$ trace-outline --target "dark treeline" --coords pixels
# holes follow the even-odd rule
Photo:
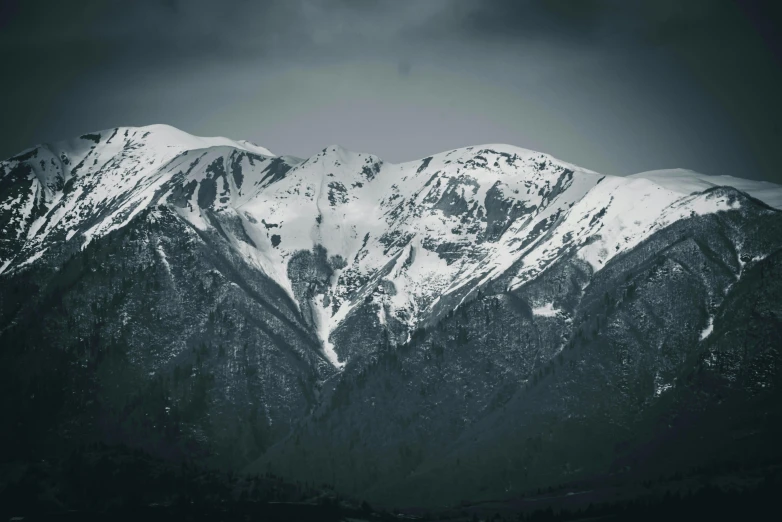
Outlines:
[[[22,516],[24,521],[37,520],[217,520],[312,521],[365,520],[386,521],[403,519],[427,521],[514,521],[551,522],[589,520],[667,520],[750,520],[774,512],[782,482],[782,472],[770,468],[761,481],[718,487],[712,483],[690,489],[682,489],[680,480],[660,481],[654,493],[628,500],[595,502],[579,508],[557,506],[557,499],[550,500],[548,507],[535,509],[532,497],[520,503],[510,500],[490,504],[464,505],[450,509],[421,511],[413,509],[374,510],[368,503],[340,496],[330,484],[314,484],[288,481],[271,473],[247,475],[225,472],[190,463],[174,464],[151,456],[143,451],[120,446],[93,444],[81,446],[64,459],[41,461],[3,471],[4,481],[0,486],[0,516],[7,520]]]
[[[585,509],[555,511],[552,507],[517,516],[516,519],[532,522],[552,522],[586,520],[602,520],[665,521],[692,520],[719,521],[759,520],[778,510],[777,498],[781,484],[779,478],[767,477],[760,486],[741,490],[727,490],[711,485],[693,492],[680,493],[667,491],[662,497],[638,499],[624,502],[590,505]]]
[[[311,484],[287,481],[271,473],[242,475],[184,462],[176,464],[156,458],[140,450],[97,443],[80,446],[64,459],[52,459],[12,466],[2,471],[3,481],[0,485],[0,515],[3,521],[22,516],[24,520],[137,520],[310,520],[325,521],[368,516],[373,512],[369,504],[340,497],[329,484]],[[374,520],[388,519],[391,515],[375,513]]]

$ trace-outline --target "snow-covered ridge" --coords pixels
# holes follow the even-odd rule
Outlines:
[[[193,135],[166,124],[155,124],[141,127],[118,127],[118,134],[128,130],[137,134],[147,135],[144,142],[150,146],[186,150],[204,149],[212,147],[225,146],[247,151],[256,154],[272,157],[276,156],[270,151],[247,140],[240,140],[236,141],[225,137],[202,137]],[[114,132],[107,130],[99,134]]]
[[[147,205],[152,203],[158,190],[171,179],[161,169],[189,151],[220,149],[244,152],[266,158],[274,157],[267,149],[244,142],[238,142],[221,137],[205,138],[193,136],[168,125],[151,125],[137,128],[123,127],[85,134],[76,139],[37,146],[0,163],[0,213],[5,224],[0,236],[4,249],[0,253],[0,266],[8,267],[23,262],[37,253],[47,241],[78,240],[86,244],[95,235],[102,235],[123,226]],[[85,227],[87,222],[95,222],[91,227]]]
[[[331,337],[354,311],[367,305],[375,308],[379,324],[412,328],[441,307],[454,308],[487,281],[504,277],[511,289],[527,284],[564,255],[575,253],[598,271],[613,257],[630,249],[661,228],[691,215],[735,209],[737,204],[715,194],[689,195],[705,183],[700,175],[648,173],[629,177],[604,176],[535,151],[502,144],[483,145],[452,150],[411,162],[390,165],[374,155],[350,152],[334,144],[308,159],[274,156],[266,149],[244,141],[196,137],[162,124],[139,128],[119,128],[86,135],[67,142],[35,147],[0,164],[0,274],[43,260],[64,243],[75,243],[83,248],[91,239],[127,225],[143,208],[164,203],[197,229],[210,230],[220,220],[222,234],[246,262],[273,278],[310,316],[328,359],[339,368],[345,363]],[[317,247],[325,248],[328,280],[319,281],[316,295],[298,293],[289,269],[292,258]],[[779,187],[730,178],[730,185],[775,205]],[[534,312],[540,316],[552,315],[554,308],[542,305]]]
[[[642,178],[650,180],[667,189],[683,195],[689,195],[695,192],[700,192],[716,186],[729,186],[747,193],[753,197],[760,200],[777,209],[782,209],[782,186],[769,182],[744,179],[726,175],[714,176],[703,174],[687,169],[662,169],[630,175],[629,178]]]

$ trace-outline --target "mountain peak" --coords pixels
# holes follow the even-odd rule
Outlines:
[[[344,159],[345,157],[357,154],[338,144],[331,144],[320,151],[319,155],[326,157],[333,157],[339,159]]]

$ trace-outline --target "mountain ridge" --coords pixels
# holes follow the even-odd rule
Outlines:
[[[28,253],[20,268],[34,262],[50,248],[47,236],[53,232],[55,241],[82,238],[81,249],[93,236],[121,227],[141,209],[168,199],[185,219],[201,230],[214,225],[205,210],[228,214],[236,234],[232,245],[282,286],[299,306],[307,307],[324,348],[335,366],[343,365],[329,340],[378,276],[390,282],[396,294],[385,299],[377,312],[380,321],[400,321],[403,336],[421,321],[421,314],[437,313],[441,297],[447,312],[451,298],[463,302],[468,295],[522,261],[511,287],[521,285],[547,267],[562,252],[576,247],[596,271],[613,255],[636,244],[652,231],[658,220],[678,220],[690,207],[664,217],[666,208],[687,196],[679,185],[671,189],[641,175],[627,177],[603,176],[541,153],[509,145],[493,144],[455,149],[411,162],[390,165],[373,155],[351,152],[335,144],[294,165],[256,145],[219,138],[198,138],[163,124],[137,128],[120,128],[83,135],[79,140],[34,148],[3,162],[3,172],[29,166],[43,190],[29,193],[27,207],[18,212],[17,221],[31,221],[19,226],[18,240],[27,231],[21,250]],[[302,304],[287,271],[292,255],[319,245],[346,266],[337,268],[322,294],[306,297],[313,302]],[[94,165],[102,164],[91,184],[87,179],[91,174],[75,179],[89,157]],[[85,185],[69,208],[66,188]],[[242,181],[249,174],[254,187],[243,192]],[[48,204],[54,207],[37,218],[35,212]],[[12,267],[12,259],[5,258],[0,273]],[[255,160],[266,167],[259,172],[251,155],[263,152]],[[33,154],[40,167],[20,158]],[[86,214],[86,218],[70,223],[67,217]],[[636,216],[632,223],[623,217],[632,209]],[[590,212],[592,217],[587,227],[580,222]],[[589,238],[598,238],[590,247],[582,244]],[[219,194],[216,180],[223,178]]]
[[[505,497],[538,486],[602,476],[628,465],[647,478],[651,466],[637,460],[642,440],[669,437],[660,425],[746,456],[732,440],[743,432],[774,435],[781,372],[779,254],[782,249],[782,212],[739,189],[715,185],[693,193],[679,181],[668,188],[647,178],[602,176],[536,152],[504,145],[461,148],[400,165],[332,146],[305,160],[263,154],[216,139],[167,142],[173,131],[130,129],[83,135],[69,148],[38,147],[0,163],[0,411],[14,429],[2,434],[3,457],[57,455],[84,440],[132,445],[164,457],[338,485],[340,490],[391,505],[404,498],[422,505]],[[750,428],[730,424],[733,413],[743,403],[754,405],[743,422]],[[692,446],[687,461],[700,466],[711,457]],[[673,421],[680,416],[694,419],[691,427]],[[582,441],[595,452],[578,451]]]

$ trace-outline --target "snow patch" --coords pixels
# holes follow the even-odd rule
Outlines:
[[[550,317],[554,317],[561,313],[561,309],[554,308],[553,303],[546,303],[545,305],[533,308],[532,311],[534,316]]]
[[[673,388],[674,384],[673,382],[668,383],[663,381],[662,377],[658,371],[655,375],[654,380],[654,384],[655,388],[654,395],[656,397],[660,397],[664,393],[669,390]]]
[[[328,360],[335,368],[340,369],[344,368],[346,362],[340,362],[333,345],[329,339],[330,334],[329,321],[326,314],[326,310],[323,305],[323,295],[317,295],[312,299],[313,320],[315,324],[315,328],[325,355]]]
[[[703,329],[700,335],[700,341],[702,341],[709,337],[712,332],[713,332],[714,322],[714,316],[709,316],[708,322],[707,326]]]
[[[669,383],[664,383],[657,386],[656,386],[654,395],[657,397],[661,396],[663,393],[673,388],[673,384]]]
[[[34,263],[41,258],[48,249],[48,247],[42,249],[38,251],[26,260],[15,267],[20,268]]]
[[[170,265],[162,245],[158,244],[157,247],[157,252],[159,253],[161,260],[169,275],[172,273]]]

